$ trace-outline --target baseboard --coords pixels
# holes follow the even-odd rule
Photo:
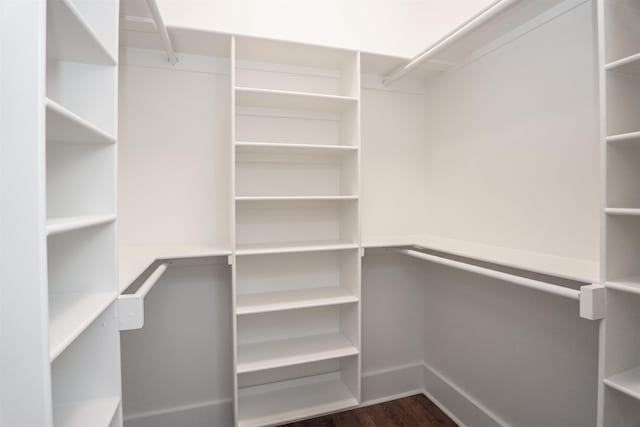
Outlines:
[[[127,415],[124,420],[124,427],[200,427],[205,425],[216,426],[233,426],[233,406],[231,400],[222,400],[220,401],[212,401],[163,409],[155,411]]]
[[[436,370],[425,364],[423,367],[424,389],[424,394],[428,398],[461,427],[504,427],[508,425],[495,414],[458,386]]]
[[[416,363],[388,368],[382,370],[363,372],[362,377],[362,402],[361,406],[366,406],[408,396],[414,394],[421,394],[424,388],[423,379],[423,363]]]

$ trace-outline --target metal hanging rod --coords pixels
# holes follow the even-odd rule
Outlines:
[[[162,41],[163,45],[168,57],[168,61],[174,66],[178,62],[178,58],[175,53],[174,49],[165,24],[163,20],[156,2],[156,0],[147,0],[147,3],[154,20],[156,24],[157,29]]]
[[[580,297],[581,291],[560,286],[544,282],[494,270],[438,256],[422,253],[414,250],[406,249],[398,249],[397,252],[405,255],[466,271],[519,285],[525,287],[579,301]]]
[[[420,65],[422,63],[432,58],[443,49],[493,18],[504,10],[520,0],[498,0],[467,21],[463,24],[411,59],[408,63],[397,68],[387,75],[383,80],[384,85],[389,85]]]

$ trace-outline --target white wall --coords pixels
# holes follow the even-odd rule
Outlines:
[[[289,40],[407,57],[412,56],[424,49],[470,17],[495,0],[318,0],[314,1],[286,0],[159,0],[158,3],[165,22],[169,25],[191,27],[208,30]]]

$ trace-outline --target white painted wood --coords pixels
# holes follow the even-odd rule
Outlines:
[[[605,318],[606,314],[606,288],[602,285],[597,284],[593,285],[588,285],[580,287],[580,317],[590,320],[600,320]]]
[[[51,100],[47,99],[46,104],[47,118],[46,116],[47,132],[47,141],[52,142],[96,143],[105,144],[115,143],[115,137],[102,130]]]
[[[126,294],[118,297],[118,312],[119,330],[123,331],[142,328],[144,324],[144,304],[145,298],[151,289],[165,272],[167,268],[167,264],[159,264],[145,280],[139,288],[132,294]]]
[[[120,404],[120,397],[112,397],[110,398],[101,398],[88,401],[81,404],[60,405],[57,409],[56,417],[54,420],[54,426],[67,427],[84,427],[90,425],[98,427],[110,427],[112,422],[116,415]]]
[[[287,109],[293,109],[317,111],[340,112],[349,106],[357,102],[357,98],[348,96],[344,96],[321,94],[265,89],[240,87],[236,87],[236,101],[238,106],[247,107],[259,107]]]
[[[636,53],[627,57],[614,61],[610,63],[606,64],[605,69],[609,71],[617,71],[625,73],[640,74],[640,53]]]
[[[640,367],[639,367],[609,377],[604,379],[604,384],[623,393],[624,393],[640,401]]]
[[[318,241],[316,242],[306,242],[285,244],[281,243],[276,245],[272,244],[252,245],[239,248],[236,251],[236,255],[248,255],[271,254],[309,252],[334,250],[338,250],[358,248],[358,244],[354,243],[334,242]]]
[[[634,132],[623,134],[609,136],[605,139],[609,142],[615,143],[616,142],[635,142],[640,141],[640,131],[636,132]]]
[[[115,215],[103,215],[99,216],[94,216],[71,217],[61,218],[51,218],[47,220],[47,235],[53,235],[82,229],[111,223],[115,221],[116,217]]]
[[[353,303],[358,302],[358,298],[352,291],[338,287],[321,287],[308,289],[247,294],[242,294],[237,296],[237,304],[236,315],[243,315],[308,308]]]
[[[640,18],[640,5],[634,0],[622,0],[612,1],[608,0],[603,3],[603,31],[606,45],[605,54],[605,62],[610,63],[640,52],[640,31],[638,28],[637,23]]]
[[[358,401],[353,396],[337,374],[330,374],[321,376],[289,381],[283,383],[242,389],[239,398],[239,426],[244,427],[270,425],[316,416],[325,413],[343,410],[357,405]]]
[[[312,335],[287,339],[243,344],[238,347],[238,374],[302,364],[306,363],[339,358],[358,354],[358,350],[349,340],[339,333]]]
[[[357,146],[329,145],[295,144],[259,142],[258,142],[235,142],[236,154],[268,154],[273,153],[296,154],[307,154],[312,153],[322,155],[334,155],[338,156],[359,150]]]

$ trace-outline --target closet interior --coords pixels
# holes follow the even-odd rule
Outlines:
[[[154,0],[46,0],[6,15],[15,22],[32,19],[29,65],[39,72],[6,74],[17,89],[25,78],[38,89],[6,117],[17,119],[0,136],[13,136],[23,128],[42,129],[13,151],[17,164],[0,159],[10,174],[22,167],[31,177],[6,184],[26,190],[14,197],[9,219],[29,211],[6,232],[10,239],[22,234],[32,263],[7,262],[6,272],[17,281],[23,268],[34,272],[33,285],[6,296],[0,322],[20,317],[16,300],[33,299],[25,313],[48,312],[48,318],[24,323],[39,356],[16,362],[14,372],[33,372],[16,393],[0,383],[0,397],[16,404],[3,415],[9,427],[28,416],[42,427],[274,426],[422,392],[461,426],[545,425],[615,427],[637,426],[640,419],[640,270],[640,192],[640,0],[504,0],[496,2],[414,58],[166,25]],[[16,402],[35,391],[42,406],[29,413]],[[18,336],[7,333],[6,342],[14,347]]]

